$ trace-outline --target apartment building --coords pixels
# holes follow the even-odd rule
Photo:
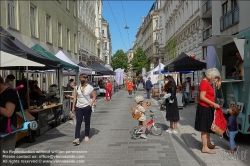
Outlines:
[[[36,44],[39,44],[53,54],[55,54],[61,50],[74,62],[78,63],[78,32],[77,9],[77,5],[76,1],[65,0],[43,1],[33,1],[27,0],[23,1],[19,0],[6,0],[0,2],[1,6],[1,20],[0,24],[19,40],[29,47],[31,47]]]
[[[194,54],[197,60],[202,60],[202,47],[198,45],[202,40],[201,22],[200,11],[201,2],[198,0],[190,1],[186,0],[182,1],[177,1],[172,0],[168,1],[165,1],[163,8],[164,12],[165,26],[165,39],[166,43],[165,45],[166,55],[164,59],[164,64],[168,64],[172,62],[181,52],[183,52],[189,55]]]
[[[105,66],[110,69],[113,70],[111,66],[110,65],[111,58],[112,54],[112,47],[111,36],[109,26],[109,24],[103,17],[102,22],[102,34],[103,48],[103,52],[102,50],[103,54],[102,57],[104,60]]]
[[[162,9],[163,1],[158,0],[153,3],[153,4],[148,13],[146,17],[142,17],[142,24],[137,30],[136,36],[136,40],[134,43],[133,51],[134,50],[135,52],[137,48],[140,47],[144,50],[150,62],[150,69],[152,69],[159,65],[158,64],[159,59],[163,59],[164,57],[164,48],[162,52],[160,49],[164,43],[162,36],[164,28],[163,23],[163,17],[162,19],[163,13],[162,15],[163,10]]]
[[[77,1],[78,5],[78,34],[79,38],[78,42],[79,46],[79,61],[83,61],[89,65],[94,61],[97,61],[101,63],[104,63],[104,59],[102,56],[102,40],[100,40],[102,27],[102,20],[100,20],[100,16],[102,15],[102,5],[101,0],[95,0],[89,1],[91,0],[87,1]]]

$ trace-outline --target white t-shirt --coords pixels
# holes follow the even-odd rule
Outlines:
[[[190,91],[190,84],[188,83],[186,83],[186,92],[189,93]]]
[[[90,103],[91,100],[90,97],[91,92],[95,89],[90,85],[88,84],[85,88],[83,93],[82,88],[83,87],[76,86],[77,99],[76,103],[76,107],[81,108],[87,107]]]

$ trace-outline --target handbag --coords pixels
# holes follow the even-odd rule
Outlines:
[[[216,109],[214,112],[214,118],[213,122],[211,126],[211,129],[213,132],[221,137],[223,137],[223,134],[226,130],[226,120],[223,114],[222,109],[223,108],[218,108],[220,109]]]

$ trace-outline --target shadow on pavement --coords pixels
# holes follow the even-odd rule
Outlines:
[[[193,157],[199,164],[203,166],[207,166],[207,164],[203,162],[201,158],[200,158],[189,149],[188,145],[182,142],[182,140],[180,140],[180,138],[173,134],[172,136],[178,144],[182,146],[185,151]],[[183,133],[181,136],[182,138]],[[184,142],[186,141],[184,140],[183,140]]]
[[[89,138],[90,138],[94,136],[99,134],[100,131],[94,128],[90,128],[90,132],[89,135],[90,133]],[[81,135],[80,142],[82,142],[85,136],[85,130],[83,130],[82,132],[81,130]]]

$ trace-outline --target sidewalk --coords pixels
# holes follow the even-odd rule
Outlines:
[[[53,129],[36,139],[36,142],[30,144],[25,143],[16,148],[16,151],[25,150],[34,150],[55,151],[55,153],[50,153],[51,157],[50,161],[55,161],[54,157],[60,155],[58,151],[73,151],[74,156],[76,151],[87,151],[81,159],[86,162],[83,164],[63,164],[66,165],[101,166],[167,166],[165,165],[174,166],[179,166],[180,163],[174,148],[169,133],[163,132],[162,136],[155,136],[149,135],[147,139],[141,139],[135,140],[131,139],[130,131],[139,123],[132,118],[130,111],[131,106],[135,106],[134,97],[139,94],[145,96],[144,91],[138,91],[135,95],[134,93],[132,99],[128,98],[128,92],[121,90],[117,93],[115,93],[111,102],[107,102],[103,99],[100,99],[96,104],[95,112],[92,114],[90,140],[89,142],[83,142],[78,146],[74,146],[72,142],[74,138],[74,126],[67,122]],[[155,112],[156,122],[158,123],[165,124],[164,118],[158,108],[158,105],[153,104],[150,109]],[[35,166],[40,165],[42,166],[47,165],[64,165],[62,164],[54,164],[35,164]],[[84,135],[84,123],[82,126],[82,138]],[[148,113],[146,118],[150,119]],[[162,126],[166,129],[165,125]],[[22,164],[16,164],[19,166]],[[24,164],[25,166],[30,164]]]
[[[188,108],[180,109],[179,111],[180,115],[179,128],[179,134],[171,134],[171,138],[181,165],[189,165],[190,156],[192,156],[200,165],[205,166],[250,166],[250,147],[249,140],[242,138],[240,142],[236,142],[237,146],[239,146],[238,154],[234,156],[226,154],[227,153],[223,152],[229,148],[229,141],[223,138],[221,138],[215,134],[211,134],[211,139],[214,144],[221,148],[215,151],[218,153],[212,155],[208,154],[201,153],[201,149],[202,145],[201,142],[200,133],[195,130],[194,127],[196,108],[197,104],[192,103]],[[163,116],[165,116],[165,111],[162,111]],[[154,100],[154,102],[156,105],[158,101]],[[190,152],[190,155],[187,155],[186,152]],[[166,124],[169,125],[168,121]]]

